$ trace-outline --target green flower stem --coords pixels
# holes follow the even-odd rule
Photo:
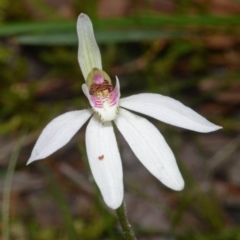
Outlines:
[[[122,205],[116,210],[120,224],[124,233],[125,237],[126,240],[136,240],[134,233],[129,223],[127,218],[126,207],[125,202],[123,201]]]

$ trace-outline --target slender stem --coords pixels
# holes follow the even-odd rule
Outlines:
[[[132,229],[129,223],[127,218],[126,207],[124,200],[122,204],[117,210],[116,210],[120,224],[124,233],[125,237],[126,240],[136,240],[136,238]]]
[[[4,183],[3,192],[2,211],[2,239],[7,240],[11,239],[10,238],[9,216],[10,200],[12,181],[14,173],[15,168],[19,154],[21,147],[23,139],[23,133],[21,137],[17,142],[17,143],[14,148],[12,154],[11,159],[10,159]]]

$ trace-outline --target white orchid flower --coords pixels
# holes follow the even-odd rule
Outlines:
[[[126,140],[136,156],[149,171],[166,186],[174,190],[182,190],[184,186],[184,181],[179,170],[173,153],[164,138],[156,127],[146,119],[131,112],[129,110],[147,115],[163,122],[183,128],[203,133],[215,131],[222,128],[210,122],[191,109],[185,106],[178,101],[163,95],[147,93],[135,95],[120,99],[120,88],[118,79],[116,76],[116,86],[114,87],[108,75],[102,69],[101,55],[95,39],[91,21],[88,16],[84,14],[80,14],[77,23],[77,30],[79,42],[78,56],[78,60],[86,83],[82,85],[83,92],[87,97],[92,108],[90,109],[68,112],[52,120],[45,128],[38,139],[35,145],[28,163],[48,157],[50,155],[68,143],[69,141],[88,119],[91,118],[86,130],[86,144],[87,154],[93,176],[100,190],[106,204],[113,209],[117,209],[121,204],[123,200],[123,176],[121,159],[112,124],[113,121]]]

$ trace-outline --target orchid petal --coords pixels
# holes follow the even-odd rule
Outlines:
[[[78,59],[81,70],[86,81],[88,75],[92,70],[94,68],[102,69],[102,64],[100,51],[96,42],[93,30],[93,27],[90,19],[87,15],[83,13],[79,15],[77,22],[77,31],[79,43],[78,48]]]
[[[154,118],[172,125],[191,130],[199,132],[205,132],[203,133],[215,131],[223,127],[221,127],[216,125],[210,122],[206,119],[188,107],[184,105],[180,102],[169,97],[158,94],[144,93],[146,94],[139,94],[124,98],[120,100],[120,106],[140,113],[145,114]]]
[[[184,186],[184,181],[179,170],[174,156],[171,150],[165,140],[156,127],[147,120],[128,111],[120,108],[119,117],[115,120],[115,124],[126,140],[137,157],[148,170],[158,179],[164,184],[168,187],[174,190],[182,190]]]
[[[100,122],[95,114],[88,124],[86,132],[86,146],[89,162],[94,179],[100,190],[103,196],[105,202],[109,207],[113,209],[117,209],[121,204],[123,200],[123,177],[122,166],[119,152],[115,136],[111,122],[105,122],[104,124]]]
[[[70,140],[94,112],[91,110],[82,110],[80,111],[74,111],[68,112],[59,116],[51,121],[44,129],[41,134],[36,143],[31,154],[30,158],[27,163],[28,164],[36,160],[45,158],[53,153],[68,143]]]

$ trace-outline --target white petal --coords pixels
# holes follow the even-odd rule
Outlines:
[[[91,102],[90,102],[90,94],[89,94],[89,90],[86,84],[82,84],[82,90],[86,97],[87,97],[91,105]],[[91,106],[92,106],[92,105]]]
[[[88,75],[93,68],[97,68],[101,70],[102,68],[101,55],[97,44],[95,38],[93,30],[93,27],[90,19],[87,15],[83,13],[79,15],[77,22],[77,31],[79,43],[78,50],[78,59],[85,81]]]
[[[94,112],[91,110],[82,110],[80,111],[72,111],[61,115],[54,119],[45,127],[37,141],[31,154],[30,158],[27,163],[28,164],[36,160],[45,158],[53,153],[62,147],[67,144],[74,135]]]
[[[180,102],[169,97],[157,94],[144,93],[146,94],[140,94],[131,96],[120,100],[120,106],[138,112],[148,115],[159,120],[175,126],[181,127],[187,129],[199,132],[210,132],[218,130],[218,129],[223,128],[210,122],[206,119],[188,107],[184,105]]]
[[[126,140],[137,157],[148,170],[158,179],[164,184],[170,188],[174,190],[182,190],[184,186],[184,182],[175,160],[175,158],[171,150],[163,137],[155,126],[145,119],[130,112],[126,110],[120,108],[119,115],[117,119],[115,120],[115,124]]]
[[[86,134],[86,145],[87,153],[92,173],[95,180],[103,196],[105,202],[109,207],[113,209],[117,209],[121,204],[123,200],[123,179],[122,166],[119,152],[115,136],[111,122],[101,123],[95,114],[91,120],[87,127]]]

